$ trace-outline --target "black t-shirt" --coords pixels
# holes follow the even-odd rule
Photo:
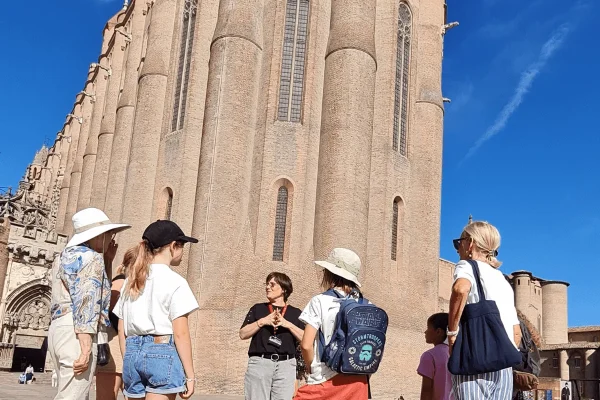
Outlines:
[[[281,346],[277,347],[269,343],[269,337],[275,334],[272,326],[262,326],[259,330],[252,338],[249,348],[248,356],[259,356],[262,354],[272,354],[287,355],[291,357],[295,357],[296,353],[297,342],[290,331],[280,326],[277,328],[276,335],[282,342]],[[269,310],[268,303],[258,303],[251,307],[241,327],[254,323],[260,319],[270,314]],[[288,304],[284,317],[289,322],[304,330],[304,324],[298,319],[302,311]],[[282,312],[282,307],[275,306],[274,309],[278,309]]]
[[[109,318],[111,326],[112,326],[117,334],[118,334],[118,324],[119,318],[114,314],[112,310],[110,310],[109,313]],[[125,280],[127,277],[123,274],[119,274],[112,279],[112,283],[118,280]]]

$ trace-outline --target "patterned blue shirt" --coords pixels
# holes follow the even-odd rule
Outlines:
[[[97,333],[99,323],[110,327],[108,315],[111,291],[111,286],[105,270],[103,256],[88,247],[81,245],[66,248],[57,259],[53,268],[53,283],[51,312],[52,321],[72,312],[75,333],[88,333],[93,334]]]

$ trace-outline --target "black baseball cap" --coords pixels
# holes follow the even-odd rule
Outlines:
[[[143,234],[142,239],[146,240],[152,249],[157,249],[162,247],[175,241],[184,242],[197,243],[198,239],[192,237],[186,236],[179,226],[175,222],[168,220],[158,220],[147,227]]]

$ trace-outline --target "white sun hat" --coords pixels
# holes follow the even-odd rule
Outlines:
[[[351,250],[343,248],[334,248],[330,253],[326,261],[315,261],[315,264],[326,269],[332,273],[343,278],[355,283],[359,287],[361,287],[358,277],[361,266],[361,262],[359,256]]]
[[[122,224],[112,223],[104,212],[96,208],[87,208],[74,214],[72,219],[74,230],[74,235],[68,242],[66,247],[76,246],[84,243],[91,239],[111,230],[116,233],[130,228],[131,226],[127,224]]]

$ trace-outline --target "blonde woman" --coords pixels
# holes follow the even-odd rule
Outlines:
[[[118,396],[119,392],[123,390],[123,382],[122,378],[123,364],[123,359],[119,345],[118,330],[118,317],[112,312],[119,298],[122,287],[125,281],[128,267],[132,266],[137,256],[138,250],[137,246],[127,250],[123,258],[123,262],[117,269],[117,274],[112,280],[109,318],[110,316],[111,329],[109,329],[109,338],[110,356],[109,363],[104,366],[98,366],[96,378],[96,399],[116,400]]]
[[[123,371],[124,393],[128,398],[142,398],[150,400],[174,400],[178,392],[183,399],[189,399],[194,393],[195,377],[194,373],[188,315],[199,307],[197,302],[186,280],[169,267],[181,264],[185,242],[198,243],[197,239],[186,236],[174,221],[160,220],[149,225],[144,232],[135,261],[128,270],[121,294],[114,311],[119,319],[119,336],[120,346],[123,353]]]
[[[448,333],[449,350],[451,355],[458,333],[460,320],[466,304],[478,303],[481,297],[495,302],[499,311],[503,329],[516,349],[521,337],[520,325],[514,303],[514,291],[503,275],[498,269],[501,264],[497,257],[501,239],[498,230],[492,225],[486,222],[477,221],[470,224],[465,227],[459,239],[454,239],[453,244],[460,257],[460,261],[456,266],[454,274],[454,281],[450,302]],[[459,400],[484,399],[510,400],[512,396],[513,382],[512,368],[506,368],[501,370],[477,375],[452,375],[454,399]],[[484,296],[479,292],[473,268],[467,260],[474,260],[478,267]]]

